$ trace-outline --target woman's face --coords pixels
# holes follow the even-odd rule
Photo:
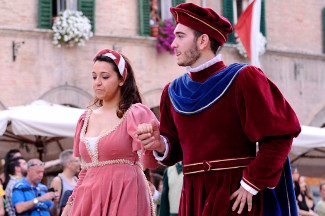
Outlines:
[[[301,192],[305,192],[306,190],[306,186],[305,179],[301,177],[299,181],[300,190]]]
[[[123,84],[123,79],[118,77],[118,76],[117,72],[113,70],[113,65],[114,64],[103,61],[96,61],[93,66],[93,70],[92,75],[93,79],[92,86],[96,97],[101,100],[105,101],[109,101],[118,97],[120,97],[120,93],[121,87]]]

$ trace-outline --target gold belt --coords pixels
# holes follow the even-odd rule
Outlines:
[[[133,161],[125,159],[112,159],[114,160],[100,161],[89,163],[82,163],[81,166],[82,169],[87,169],[91,167],[97,167],[109,165],[118,164],[127,164],[132,166],[134,165],[138,165],[143,171],[143,167],[141,163],[137,161]]]
[[[247,166],[254,157],[244,157],[240,158],[232,158],[217,160],[198,162],[200,163],[184,164],[183,167],[183,171],[184,175],[194,174],[199,173],[203,173],[213,171],[218,171],[232,169],[242,168]]]

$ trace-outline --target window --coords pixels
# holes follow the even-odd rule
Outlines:
[[[223,14],[231,23],[233,27],[236,24],[239,17],[249,4],[249,0],[223,0]],[[265,18],[265,0],[261,0],[261,13],[260,30],[262,34],[266,37]],[[234,31],[229,37],[227,43],[235,43],[235,36]]]
[[[149,36],[151,31],[150,29],[152,24],[157,24],[161,21],[172,18],[172,14],[170,12],[170,7],[174,7],[180,4],[185,2],[185,0],[139,0],[139,13],[140,31],[140,35],[145,36]]]
[[[94,33],[94,29],[95,19],[94,20],[95,12],[95,0],[43,0],[39,0],[38,17],[38,27],[44,29],[51,29],[52,27],[52,18],[56,16],[62,11],[66,9],[75,10],[81,11],[90,21],[92,26],[92,30]]]

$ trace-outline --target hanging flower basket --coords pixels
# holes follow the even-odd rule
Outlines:
[[[174,33],[175,25],[174,25],[172,20],[170,19],[168,19],[164,21],[159,23],[159,33],[157,37],[156,47],[158,55],[159,54],[164,52],[168,52],[173,55],[174,54],[174,50],[171,46],[172,43],[175,37]]]
[[[93,36],[93,32],[91,32],[91,25],[89,19],[85,16],[79,11],[74,11],[66,10],[60,13],[58,17],[56,18],[52,27],[53,33],[54,31],[53,38],[53,44],[58,47],[60,47],[65,44],[71,47],[75,45],[81,46],[85,46],[85,41],[89,39]]]

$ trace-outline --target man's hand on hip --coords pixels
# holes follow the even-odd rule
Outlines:
[[[252,200],[253,194],[252,194],[246,190],[241,186],[239,186],[241,187],[230,196],[230,201],[236,198],[236,199],[232,207],[232,211],[235,211],[238,207],[239,206],[238,212],[236,213],[241,214],[247,202],[248,210],[250,212],[252,208]]]

